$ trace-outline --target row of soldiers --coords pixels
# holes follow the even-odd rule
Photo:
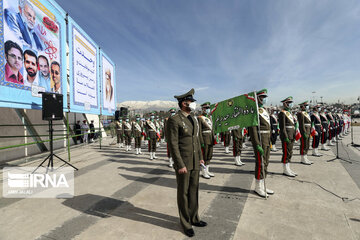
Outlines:
[[[159,119],[159,117],[155,117],[155,112],[152,112],[149,119],[145,120],[140,118],[140,115],[136,115],[135,120],[131,122],[129,117],[125,117],[124,119],[118,119],[115,123],[116,132],[117,138],[117,142],[120,149],[125,146],[126,152],[131,151],[132,138],[135,142],[135,147],[136,155],[142,154],[141,148],[142,140],[148,140],[147,144],[150,155],[150,159],[156,159],[156,150],[159,145],[161,140],[164,140],[164,121]],[[175,109],[172,110],[175,112]]]
[[[293,153],[293,146],[296,141],[300,141],[300,147],[301,163],[310,165],[314,162],[308,159],[308,153],[310,146],[310,141],[312,146],[312,156],[320,157],[319,146],[325,151],[330,150],[328,146],[332,146],[339,140],[348,134],[350,125],[350,116],[341,110],[322,105],[314,105],[310,112],[308,100],[299,104],[299,109],[293,109],[293,98],[290,96],[281,101],[283,105],[282,109],[274,108],[266,108],[267,90],[264,89],[257,92],[257,97],[259,116],[259,126],[232,130],[220,134],[220,136],[214,134],[211,117],[210,102],[206,102],[201,105],[201,113],[197,117],[199,128],[199,136],[204,163],[201,167],[200,173],[203,178],[208,179],[216,175],[210,171],[210,163],[213,156],[213,147],[218,141],[219,137],[224,143],[226,153],[230,153],[229,147],[232,139],[234,161],[236,166],[241,166],[245,164],[241,160],[241,153],[246,137],[249,137],[254,150],[255,160],[255,192],[259,195],[264,197],[275,192],[265,187],[264,178],[266,178],[269,161],[270,151],[277,152],[276,141],[280,137],[283,152],[281,160],[283,167],[283,174],[290,177],[294,177],[298,174],[290,168],[290,164]],[[161,120],[155,118],[155,113],[153,112],[148,120],[141,119],[137,114],[135,121],[130,122],[127,116],[124,122],[120,120],[116,122],[116,126],[119,146],[122,146],[122,139],[123,137],[127,151],[131,151],[131,138],[135,139],[136,154],[141,154],[141,139],[148,140],[148,147],[151,159],[158,158],[155,156],[157,144],[163,138],[167,139],[166,125],[168,118]],[[169,166],[173,167],[174,162],[169,151],[167,151]],[[168,115],[173,116],[176,112],[175,108],[171,108]]]

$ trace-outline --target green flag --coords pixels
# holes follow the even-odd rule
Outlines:
[[[234,129],[247,127],[254,126],[258,126],[258,118],[257,105],[254,92],[253,92],[232,98],[215,104],[211,105],[212,118],[214,130],[215,133],[218,133]]]

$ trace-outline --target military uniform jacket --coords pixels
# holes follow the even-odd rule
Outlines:
[[[278,119],[279,118],[280,135],[280,139],[283,141],[287,138],[292,141],[295,137],[295,121],[293,116],[289,111],[283,110],[279,113]]]
[[[141,137],[142,135],[143,129],[143,125],[141,121],[134,121],[132,124],[132,133],[134,137]]]
[[[118,121],[116,121],[115,124],[115,126],[117,134],[119,134],[123,135],[123,129],[122,124]]]
[[[326,116],[329,122],[329,126],[331,130],[332,129],[335,127],[335,122],[333,117],[331,113],[327,113]]]
[[[328,120],[325,114],[324,113],[320,113],[320,118],[323,129],[325,129],[327,132],[329,128],[329,126]]]
[[[156,134],[158,130],[156,127],[156,120],[150,121],[152,120],[147,120],[145,125],[146,133],[147,137],[152,138],[157,138],[157,134]]]
[[[128,122],[123,122],[123,131],[126,132],[131,132],[132,130],[132,125],[131,127],[132,124]]]
[[[270,145],[270,135],[271,137],[270,130],[271,130],[270,117],[268,113],[264,108],[260,107],[259,110],[259,122],[261,138],[261,143],[259,137],[258,127],[256,126],[249,127],[249,132],[253,147],[256,149],[256,146],[259,145],[265,147]]]
[[[199,128],[200,134],[201,132],[200,141],[201,145],[205,145],[203,144],[210,145],[214,145],[214,134],[212,126],[212,122],[210,118],[206,117],[207,116],[200,115],[199,117],[198,115]]]
[[[189,170],[199,170],[200,166],[200,160],[203,160],[200,142],[199,125],[196,117],[190,115],[193,121],[194,126],[180,109],[175,115],[170,117],[167,122],[167,128],[168,144],[169,150],[174,162],[174,166],[175,170],[185,167]]]
[[[273,113],[270,117],[271,129],[273,131],[277,131],[278,129],[278,121],[275,115]]]
[[[297,113],[297,117],[299,124],[299,129],[302,136],[305,134],[309,137],[311,132],[311,118],[307,112],[305,111],[300,111]]]
[[[311,119],[315,129],[318,133],[321,133],[322,132],[322,128],[321,121],[319,114],[316,112],[315,112],[311,115]]]

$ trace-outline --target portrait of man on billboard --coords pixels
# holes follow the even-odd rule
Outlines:
[[[16,43],[10,40],[5,42],[5,57],[6,61],[5,68],[5,81],[15,83],[22,85],[24,84],[23,76],[20,71],[23,65],[23,52],[20,46]]]

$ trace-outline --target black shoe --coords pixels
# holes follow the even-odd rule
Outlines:
[[[198,223],[195,223],[191,224],[197,227],[203,227],[207,226],[207,223],[203,221],[199,221]]]
[[[189,237],[193,237],[195,234],[193,229],[187,229],[189,230],[184,230],[185,235],[187,235]]]

